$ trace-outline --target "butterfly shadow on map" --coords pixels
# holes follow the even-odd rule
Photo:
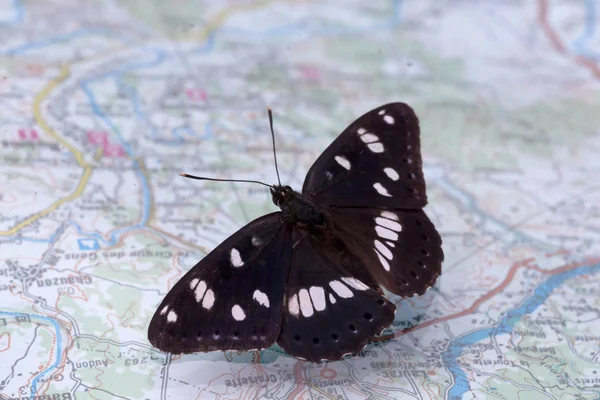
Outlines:
[[[280,386],[280,390],[294,383],[302,373],[298,371],[306,370],[311,382],[317,386],[338,383],[342,385],[354,382],[358,378],[365,382],[375,382],[379,379],[423,375],[422,378],[428,378],[425,371],[434,367],[432,363],[419,349],[418,338],[413,335],[404,335],[424,322],[432,319],[431,306],[440,295],[439,291],[434,287],[421,296],[403,298],[387,293],[387,297],[396,304],[397,310],[394,321],[380,336],[366,345],[360,352],[349,355],[338,361],[315,363],[301,361],[288,355],[279,346],[274,345],[267,349],[243,352],[235,351],[200,353],[171,357],[168,370],[168,378],[170,390],[189,390],[192,384],[196,389],[212,387],[212,391],[220,393],[262,387],[275,387]]]

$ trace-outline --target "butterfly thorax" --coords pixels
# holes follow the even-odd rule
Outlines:
[[[290,186],[276,185],[271,188],[272,197],[274,204],[278,206],[282,211],[284,220],[295,223],[298,225],[303,226],[311,230],[318,230],[326,225],[326,220],[324,216],[307,197],[298,192],[294,191]]]

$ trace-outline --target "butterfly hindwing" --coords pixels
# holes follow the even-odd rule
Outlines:
[[[366,268],[376,281],[393,293],[406,297],[423,294],[436,280],[441,273],[441,265],[444,259],[444,254],[441,246],[442,242],[439,234],[423,210],[385,210],[373,208],[359,208],[341,207],[331,209],[330,214],[337,236],[363,261]]]
[[[320,205],[341,206],[359,206],[411,209],[422,209],[427,203],[420,151],[420,132],[418,119],[411,107],[404,103],[390,103],[368,112],[349,125],[331,144],[312,165],[305,179],[302,191]]]
[[[285,281],[291,261],[291,248],[288,232],[282,224],[280,211],[256,219],[230,237],[211,252],[181,278],[164,299],[151,320],[148,332],[149,341],[158,349],[174,354],[220,350],[244,350],[270,347],[274,343],[280,330]]]
[[[360,351],[371,337],[378,334],[393,321],[396,306],[387,300],[360,261],[341,242],[334,240],[325,240],[309,235],[300,240],[294,247],[292,265],[290,269],[287,284],[281,331],[277,342],[288,354],[311,361],[336,360],[346,354]]]

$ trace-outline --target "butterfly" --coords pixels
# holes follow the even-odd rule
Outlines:
[[[171,354],[233,350],[242,351],[267,348],[276,343],[291,356],[308,361],[336,360],[361,350],[369,341],[391,324],[397,307],[385,297],[382,287],[401,297],[421,295],[437,281],[444,258],[441,236],[423,210],[427,202],[426,185],[422,169],[419,120],[408,104],[397,102],[374,108],[350,124],[317,159],[307,173],[301,193],[286,185],[269,185],[273,202],[281,211],[269,213],[250,222],[209,253],[180,279],[160,303],[149,325],[148,339],[154,347]],[[274,146],[272,115],[269,108],[269,117]]]

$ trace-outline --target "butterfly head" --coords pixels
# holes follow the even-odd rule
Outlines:
[[[289,202],[296,197],[294,190],[289,186],[285,185],[273,185],[270,190],[272,195],[272,199],[275,205],[280,207],[285,204]]]

